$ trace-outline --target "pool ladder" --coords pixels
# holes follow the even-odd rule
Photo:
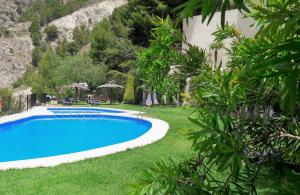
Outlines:
[[[141,112],[143,111],[139,112],[136,116],[137,116],[137,119],[144,119],[144,116],[145,112]]]

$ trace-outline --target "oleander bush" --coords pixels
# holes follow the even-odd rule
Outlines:
[[[299,32],[300,26],[300,2],[296,0],[270,0],[266,6],[262,1],[249,1],[247,5],[241,0],[230,1],[224,0],[214,4],[209,0],[205,0],[201,2],[190,0],[182,5],[182,15],[188,17],[201,10],[204,21],[211,18],[217,10],[221,10],[221,27],[214,33],[216,44],[221,45],[228,38],[232,38],[232,47],[228,49],[229,59],[225,70],[206,63],[202,64],[198,75],[194,76],[193,92],[198,103],[195,113],[188,118],[200,128],[189,132],[189,136],[193,144],[193,148],[197,154],[183,162],[157,162],[152,169],[148,170],[134,187],[134,193],[141,194],[258,194],[260,190],[270,189],[264,193],[299,194],[300,152],[299,119],[300,65],[299,50],[300,36]],[[261,28],[255,39],[243,37],[234,26],[225,25],[226,9],[230,8],[233,1],[235,3],[234,7],[244,10],[260,24]],[[160,68],[164,68],[167,58],[163,58],[162,62],[157,63],[157,58],[147,58],[147,68],[149,76]],[[142,56],[152,56],[163,51],[155,51],[146,52]],[[152,37],[157,41],[169,36],[166,34]],[[267,187],[265,181],[278,184]],[[169,51],[172,47],[165,46],[162,50]],[[154,88],[158,85],[150,80],[150,82]],[[141,64],[142,69],[146,64]]]

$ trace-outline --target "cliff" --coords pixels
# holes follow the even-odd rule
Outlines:
[[[13,1],[0,0],[0,87],[10,87],[18,78],[22,77],[31,63],[31,55],[33,48],[32,42],[28,30],[30,23],[17,23],[19,15],[17,11],[18,7]],[[19,0],[19,2],[28,4],[30,1]]]
[[[71,14],[53,21],[48,25],[55,25],[58,29],[59,33],[59,37],[60,39],[65,38],[69,41],[72,40],[73,36],[72,34],[75,27],[84,24],[90,28],[91,30],[95,25],[95,24],[99,22],[104,18],[109,16],[113,13],[114,9],[123,5],[127,3],[127,0],[106,0],[99,2],[76,11]]]
[[[16,80],[23,76],[26,71],[31,65],[31,59],[33,48],[32,41],[28,29],[30,25],[30,22],[24,23],[17,23],[19,16],[19,11],[25,6],[29,5],[34,1],[30,0],[0,0],[0,87],[11,87]],[[99,1],[84,8],[79,9],[71,14],[53,21],[50,24],[58,27],[59,33],[59,38],[65,37],[66,39],[71,40],[74,27],[86,24],[91,30],[95,25],[95,24],[113,13],[114,9],[127,3],[127,0],[105,0],[99,2]]]

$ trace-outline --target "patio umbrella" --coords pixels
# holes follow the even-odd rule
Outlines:
[[[111,96],[110,98],[109,96],[110,99],[110,105],[112,102],[111,103],[112,98],[112,91],[114,89],[120,88],[118,89],[123,89],[124,87],[120,85],[112,83],[106,83],[108,84],[101,85],[96,88],[101,88],[99,89],[104,88],[105,88],[109,90],[109,95],[110,97]]]
[[[86,83],[73,83],[69,85],[62,86],[63,89],[68,88],[74,88],[75,90],[75,101],[77,105],[77,100],[79,99],[78,95],[79,97],[79,90],[84,91],[88,91],[89,89],[88,84]]]

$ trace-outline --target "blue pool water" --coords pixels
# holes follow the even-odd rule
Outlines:
[[[80,113],[78,114],[85,113],[121,113],[124,111],[114,110],[105,109],[97,108],[50,108],[46,109],[56,114],[74,113]]]
[[[84,116],[69,117],[61,116],[36,116],[4,124],[0,124],[0,162],[5,162],[9,161],[30,159],[44,157],[66,154],[88,150],[116,144],[134,139],[146,133],[151,127],[151,123],[146,121],[132,118],[116,116],[95,116],[91,118],[84,118]]]

